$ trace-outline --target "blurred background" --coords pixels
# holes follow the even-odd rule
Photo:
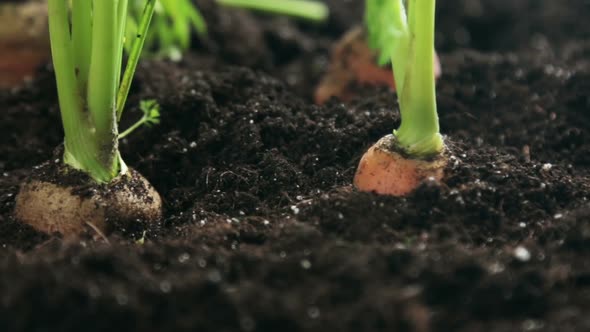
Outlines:
[[[590,1],[586,0],[439,0],[437,4],[437,48],[440,53],[449,53],[459,49],[467,48],[487,52],[500,52],[525,50],[539,50],[543,55],[575,62],[578,68],[587,68],[586,55],[590,26],[585,18],[590,17]],[[207,35],[193,34],[192,50],[199,54],[216,56],[229,64],[242,65],[286,75],[291,71],[300,70],[300,65],[289,63],[302,54],[327,55],[332,42],[353,26],[362,22],[364,0],[323,0],[331,10],[328,22],[314,23],[220,7],[215,0],[193,0],[209,27]],[[38,67],[46,63],[49,51],[45,0],[2,0],[0,4],[0,87],[9,87],[32,75]],[[324,64],[319,56],[308,64],[317,67],[306,70],[318,71]],[[254,16],[263,17],[262,23],[253,21]]]

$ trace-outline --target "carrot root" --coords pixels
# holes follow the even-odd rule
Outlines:
[[[447,163],[447,158],[442,154],[431,160],[414,159],[406,157],[395,149],[396,144],[396,138],[392,135],[387,135],[370,148],[361,159],[356,173],[354,179],[354,185],[359,191],[368,192],[373,192],[384,195],[399,196],[404,196],[414,191],[423,182],[427,180],[441,181],[444,175],[444,169]]]

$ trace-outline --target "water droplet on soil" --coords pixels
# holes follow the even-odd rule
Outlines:
[[[160,290],[164,293],[169,293],[171,290],[172,286],[170,282],[166,280],[165,280],[160,283]]]
[[[305,259],[300,262],[302,268],[307,270],[311,268],[311,262],[309,260]]]
[[[190,255],[187,253],[182,253],[178,258],[178,260],[180,263],[184,263],[188,261],[190,259]]]
[[[319,318],[320,314],[320,311],[318,307],[313,306],[309,308],[308,307],[307,313],[310,318],[315,319]]]
[[[529,250],[522,246],[518,246],[514,251],[514,257],[520,261],[522,262],[526,262],[530,260],[531,256]]]

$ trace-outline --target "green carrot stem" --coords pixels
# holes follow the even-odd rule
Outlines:
[[[123,80],[125,98],[118,100],[118,95],[124,43],[124,31],[127,18],[128,0],[76,0],[72,3],[70,20],[69,0],[48,0],[49,25],[51,46],[65,137],[64,162],[69,165],[90,175],[96,182],[103,183],[108,182],[127,170],[118,150],[117,106],[122,111],[139,55],[154,7],[156,0],[148,0],[140,31],[141,35],[134,41],[134,51]],[[157,120],[151,119],[152,124]]]
[[[400,127],[395,133],[399,142],[411,155],[422,156],[440,153],[444,146],[440,132],[437,112],[434,70],[434,39],[435,17],[435,0],[410,0],[409,10],[411,41],[403,88],[400,93],[400,106],[402,122]]]
[[[138,31],[133,43],[123,78],[119,87],[116,102],[116,111],[117,121],[120,121],[124,108],[130,89],[131,85],[140,57],[145,41],[147,32],[151,22],[156,4],[156,0],[147,0],[139,25]]]
[[[129,10],[128,0],[119,0],[117,11],[117,24],[116,29],[118,42],[117,57],[118,62],[117,67],[117,74],[116,72],[117,84],[116,89],[118,90],[121,77],[121,71],[123,59],[123,56],[122,56],[125,44],[125,35],[128,16],[128,8]]]
[[[87,86],[92,46],[92,1],[86,0],[72,1],[72,26],[71,31],[73,46],[74,58],[76,66],[76,74],[78,81],[78,85],[82,91],[85,91]]]
[[[272,13],[297,17],[313,21],[322,21],[326,19],[329,13],[326,5],[320,2],[304,0],[217,0],[218,3],[225,6],[230,6],[262,11]]]
[[[119,134],[118,138],[121,139],[125,138],[126,137],[134,131],[143,125],[149,122],[149,119],[145,118],[147,117],[142,117],[141,119],[136,122],[123,132]]]
[[[72,167],[85,171],[99,183],[109,179],[109,171],[103,167],[98,157],[99,149],[97,142],[92,135],[92,122],[85,107],[84,92],[80,89],[79,80],[76,76],[76,72],[80,73],[77,65],[86,61],[75,61],[72,37],[70,33],[69,14],[67,2],[62,0],[48,0],[49,27],[54,69],[55,70],[59,101],[65,135],[64,146],[64,162]],[[77,44],[88,47],[88,43]],[[87,54],[87,52],[79,52],[78,54]],[[78,10],[76,15],[81,14]]]
[[[115,112],[116,89],[119,79],[117,75],[119,71],[117,67],[121,61],[122,54],[118,54],[120,44],[118,28],[120,24],[117,12],[119,0],[99,0],[93,2],[92,52],[90,65],[89,80],[87,95],[87,103],[93,126],[90,133],[99,145],[99,161],[108,172],[110,177],[116,176],[118,170],[117,147],[117,130]]]

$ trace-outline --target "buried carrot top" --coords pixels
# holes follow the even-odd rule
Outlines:
[[[379,50],[381,62],[391,61],[395,75],[394,79],[396,84],[401,117],[401,125],[393,134],[385,137],[376,144],[363,156],[355,177],[355,184],[358,189],[364,191],[372,191],[383,194],[404,195],[414,190],[422,180],[429,178],[441,180],[444,163],[443,152],[445,148],[439,129],[436,100],[434,69],[434,42],[435,0],[408,0],[404,6],[404,0],[366,0],[366,22],[368,29],[370,46]]]
[[[154,219],[160,216],[161,204],[159,196],[147,181],[136,172],[128,169],[120,155],[118,147],[118,126],[154,9],[156,0],[145,0],[143,13],[122,79],[123,45],[128,5],[127,0],[78,0],[71,2],[67,0],[48,0],[49,25],[53,64],[57,83],[60,110],[65,134],[61,171],[54,178],[65,177],[79,171],[89,177],[86,186],[95,186],[95,195],[79,196],[71,187],[62,184],[72,181],[50,181],[31,179],[22,186],[17,199],[16,214],[18,219],[42,231],[66,234],[80,232],[84,227],[81,222],[91,222],[93,227],[104,228],[105,220],[114,216],[118,218]],[[152,104],[147,114],[148,120],[142,119],[141,123],[157,123],[157,107]],[[101,196],[100,191],[110,186],[110,193]]]

